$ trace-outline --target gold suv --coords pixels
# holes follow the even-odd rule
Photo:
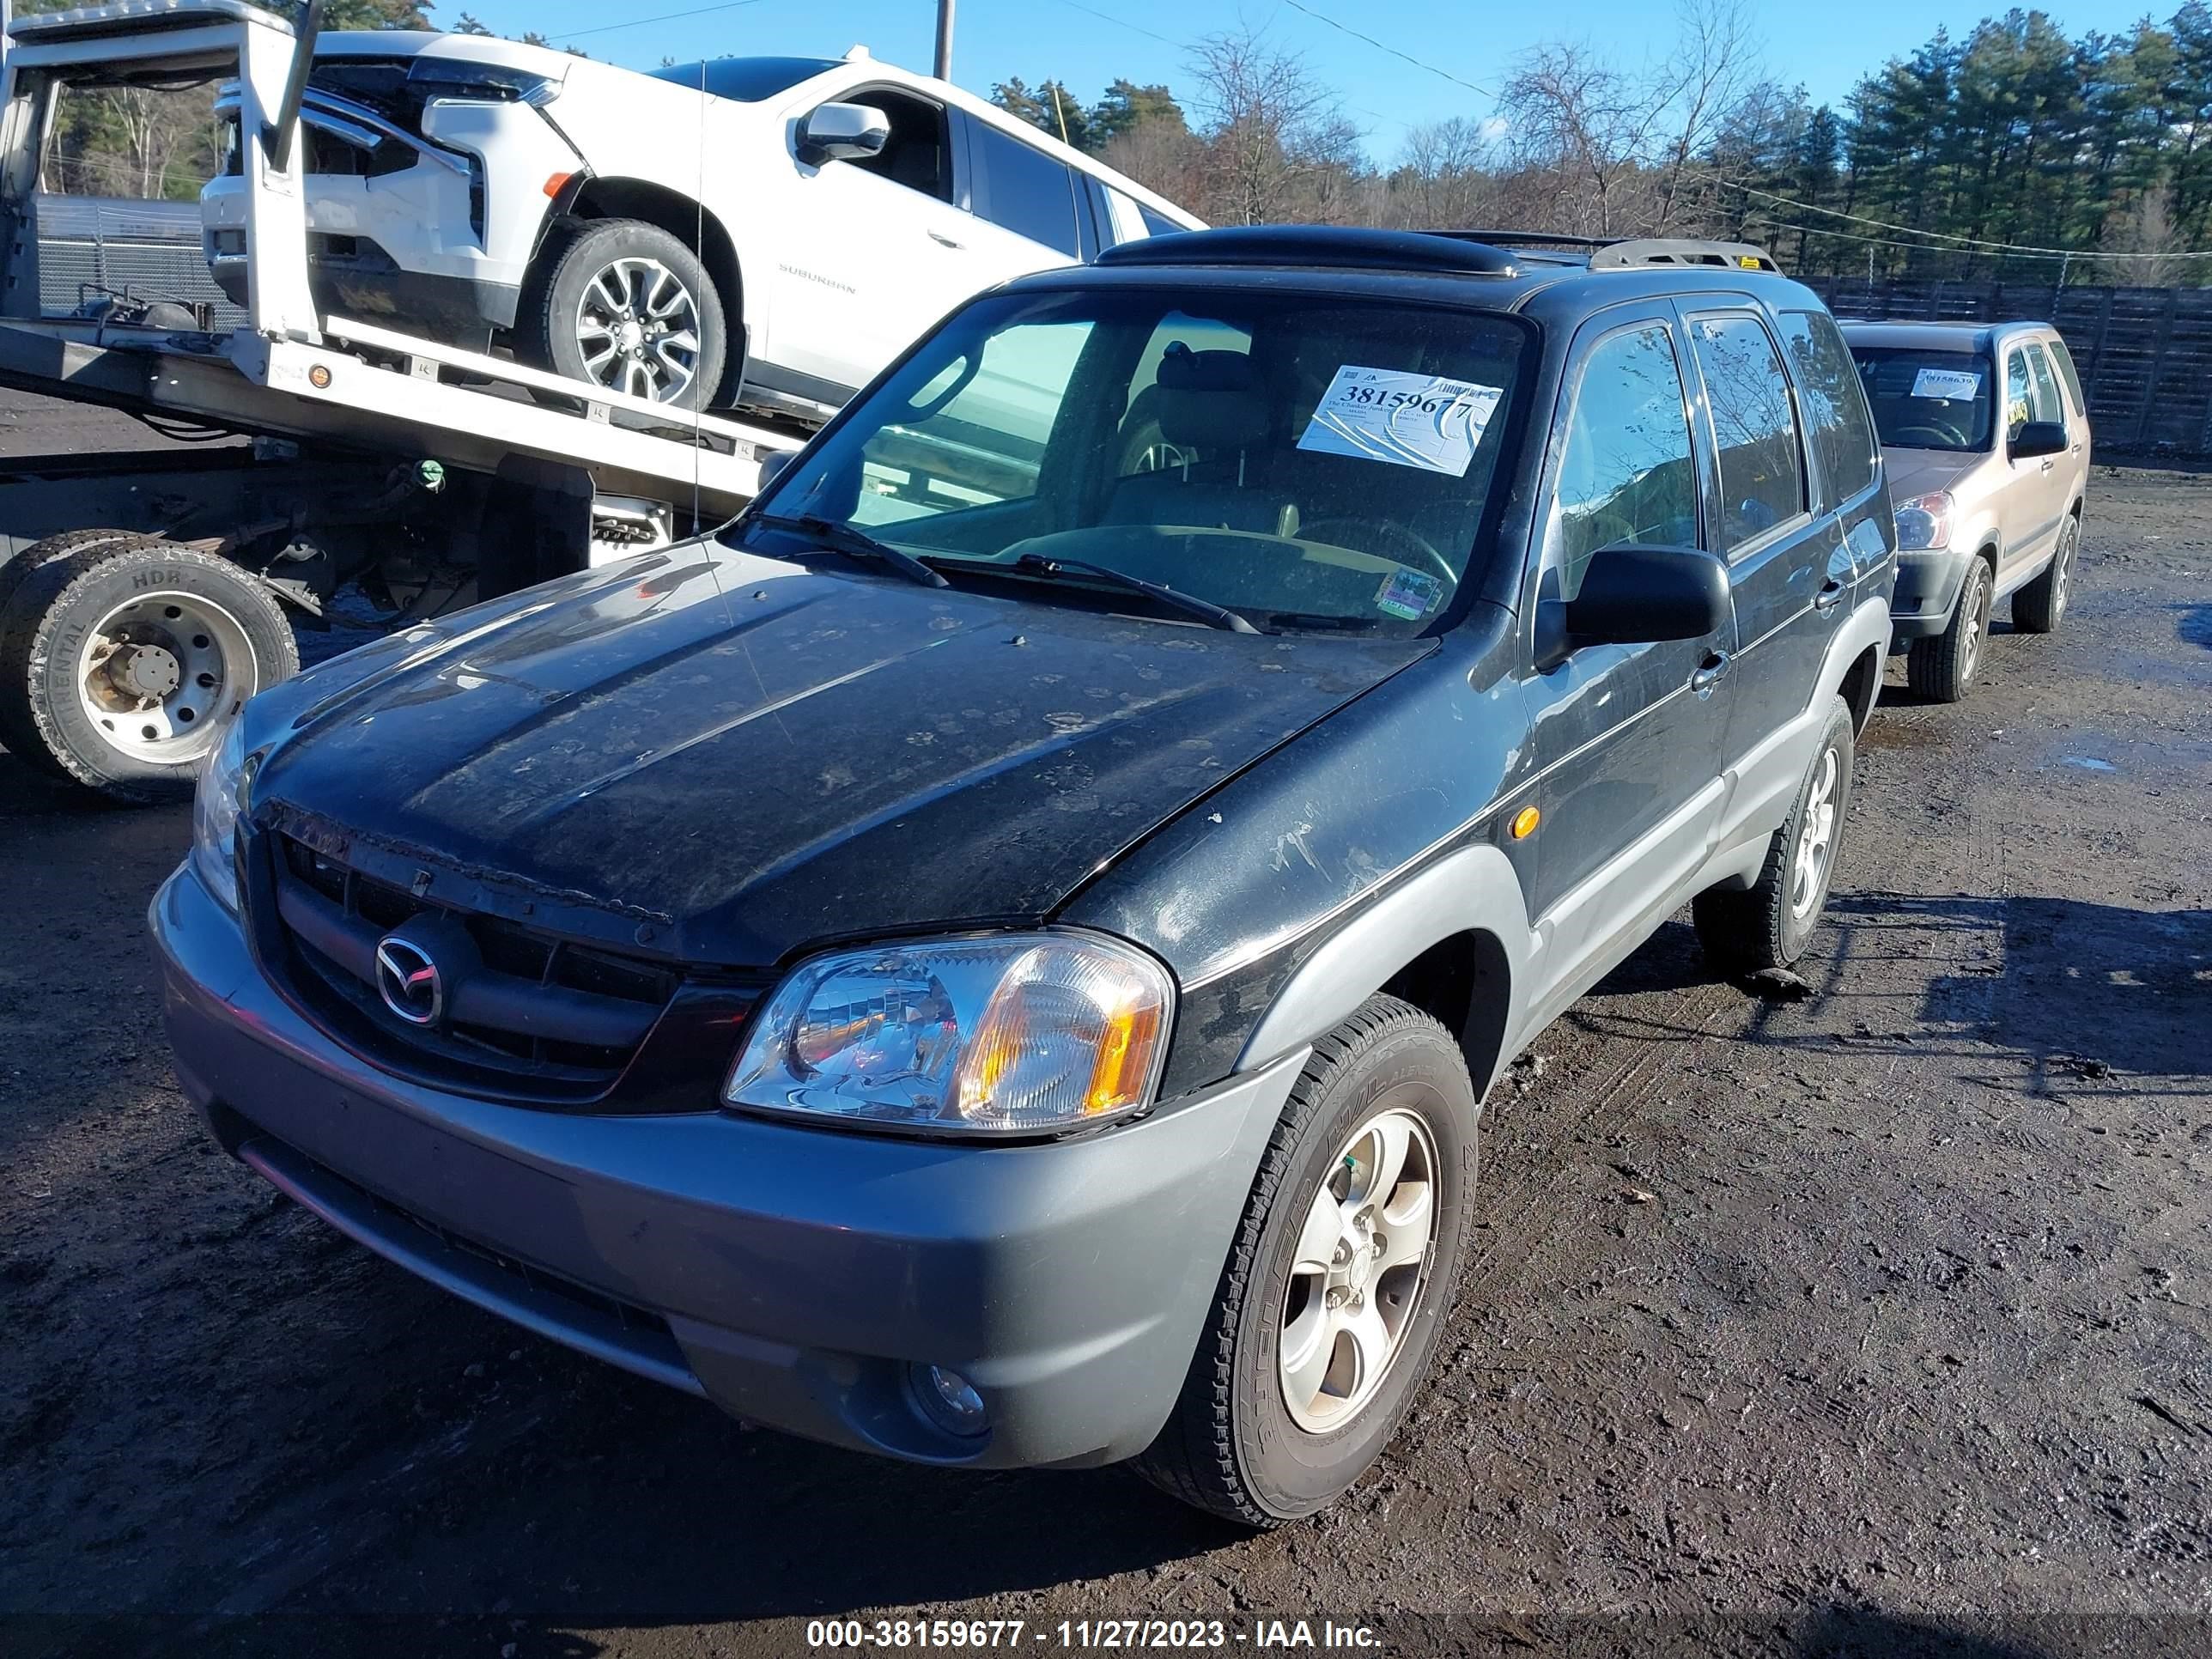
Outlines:
[[[2092,439],[2081,385],[2063,341],[2050,325],[2026,322],[1993,324],[1843,323],[1876,425],[1895,514],[1900,568],[1893,605],[1893,649],[1907,649],[1909,685],[1921,697],[1950,702],[1964,696],[1979,663],[1992,605],[2009,594],[2014,626],[2031,634],[2054,632],[2062,619],[2074,577]]]

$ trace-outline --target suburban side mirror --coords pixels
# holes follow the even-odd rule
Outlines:
[[[882,110],[866,105],[831,102],[818,106],[805,118],[799,127],[798,153],[802,161],[817,166],[831,160],[863,158],[876,155],[885,148],[890,131],[889,118]]]
[[[2063,453],[2069,447],[2067,433],[2063,422],[2031,421],[2023,425],[2010,441],[2009,453],[2013,459],[2034,459]]]
[[[1569,647],[1596,643],[1637,644],[1704,638],[1725,626],[1732,611],[1726,565],[1712,554],[1696,549],[1619,544],[1599,550],[1589,560],[1576,598],[1565,605],[1563,620]]]

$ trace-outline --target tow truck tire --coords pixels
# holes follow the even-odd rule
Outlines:
[[[550,234],[527,278],[514,330],[518,355],[565,378],[696,411],[708,407],[720,388],[727,356],[728,332],[724,301],[702,261],[682,240],[654,225],[631,218],[575,222]]]
[[[137,532],[108,528],[85,528],[64,532],[34,542],[0,566],[0,612],[3,614],[19,587],[35,569],[54,560],[93,547],[150,539]]]
[[[87,528],[62,532],[34,542],[0,566],[0,628],[17,592],[35,571],[55,561],[87,550],[153,539],[137,532],[106,528]],[[52,761],[30,719],[27,698],[0,693],[0,746],[33,766],[58,776],[67,775]]]
[[[252,695],[298,671],[297,644],[283,611],[268,592],[228,561],[152,538],[131,538],[85,545],[27,571],[0,617],[0,742],[25,760],[121,803],[145,804],[187,797],[227,719]]]

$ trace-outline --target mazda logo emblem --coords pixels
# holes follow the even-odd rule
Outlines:
[[[398,1018],[411,1024],[428,1027],[435,1024],[444,1012],[445,988],[439,966],[421,946],[395,934],[383,939],[376,948],[374,962],[377,988],[386,1006]]]

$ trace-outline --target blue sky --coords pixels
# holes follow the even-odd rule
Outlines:
[[[1117,75],[1187,90],[1186,42],[1249,21],[1337,90],[1377,160],[1388,160],[1402,143],[1407,125],[1457,114],[1487,115],[1487,100],[1450,80],[1417,69],[1279,0],[957,0],[954,80],[979,94],[1013,75],[1034,83],[1057,75],[1086,100]],[[878,56],[926,72],[933,50],[934,0],[759,0],[665,21],[651,21],[711,5],[711,0],[441,0],[433,17],[448,26],[466,9],[500,33],[536,28],[601,58],[637,67],[734,52],[836,56],[857,41]],[[1308,8],[1466,82],[1492,88],[1519,52],[1547,40],[1577,39],[1599,44],[1626,64],[1664,53],[1674,36],[1674,8],[1665,0],[1582,0],[1568,5],[1469,6],[1462,0],[1300,0]],[[1863,71],[1924,41],[1941,23],[1960,34],[2004,4],[1922,0],[1854,0],[1848,4],[1752,0],[1769,68],[1784,83],[1802,83],[1814,100],[1840,100]],[[2147,9],[2144,0],[2087,0],[2050,9],[2068,33],[2124,31]],[[2175,8],[2163,0],[2148,9],[2162,15]]]

